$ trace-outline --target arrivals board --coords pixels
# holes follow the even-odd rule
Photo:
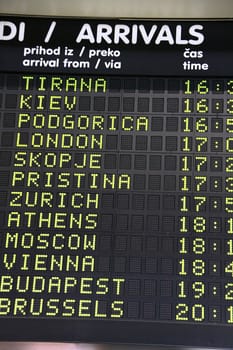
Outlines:
[[[233,78],[232,73],[233,51],[231,41],[233,25],[230,21],[154,21],[2,17],[0,21],[0,281],[0,340],[97,342],[232,347],[233,307]]]

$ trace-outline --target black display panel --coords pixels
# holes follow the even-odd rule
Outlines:
[[[232,49],[227,45],[231,22],[161,22],[105,21],[11,18],[6,16],[0,23],[1,66],[0,81],[0,279],[0,340],[73,341],[232,347],[233,301],[233,195],[233,79],[231,75]],[[77,57],[85,53],[89,58],[84,65],[63,62],[78,62]],[[213,43],[225,32],[216,52]],[[109,57],[117,54],[119,59]]]

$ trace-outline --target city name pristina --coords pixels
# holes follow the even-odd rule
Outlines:
[[[22,186],[35,189],[44,186],[44,188],[60,188],[65,189],[73,187],[74,188],[86,188],[94,190],[104,189],[105,190],[119,189],[130,190],[131,186],[131,176],[127,174],[111,174],[91,173],[87,174],[85,173],[59,172],[61,173],[53,172],[44,172],[42,173],[34,171],[30,171],[26,172],[22,171],[14,171],[12,174],[11,183],[12,187]],[[49,196],[42,195],[41,200],[41,204],[49,201]],[[67,198],[66,195],[60,195],[61,205],[62,201]]]

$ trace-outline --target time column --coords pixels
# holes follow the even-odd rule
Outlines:
[[[178,206],[180,215],[179,214],[178,230],[179,236],[177,237],[178,247],[178,268],[177,294],[178,300],[176,306],[176,321],[182,321],[199,323],[208,321],[215,322],[219,319],[219,308],[210,306],[208,296],[213,283],[211,279],[217,277],[219,270],[219,266],[208,259],[208,250],[217,247],[214,239],[210,239],[208,233],[210,226],[215,225],[214,230],[216,234],[219,227],[219,223],[208,215],[209,202],[212,200],[209,196],[209,191],[212,179],[209,178],[208,171],[211,161],[210,148],[210,131],[211,123],[208,104],[209,98],[209,81],[205,80],[195,81],[186,80],[183,87],[182,112],[180,119],[180,162]],[[214,187],[219,187],[218,180]],[[219,292],[214,289],[214,294]]]

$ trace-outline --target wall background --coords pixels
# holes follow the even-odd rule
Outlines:
[[[69,16],[99,17],[142,18],[233,18],[233,0],[146,0],[79,0],[0,0],[0,13],[5,14],[19,14],[42,15]]]

